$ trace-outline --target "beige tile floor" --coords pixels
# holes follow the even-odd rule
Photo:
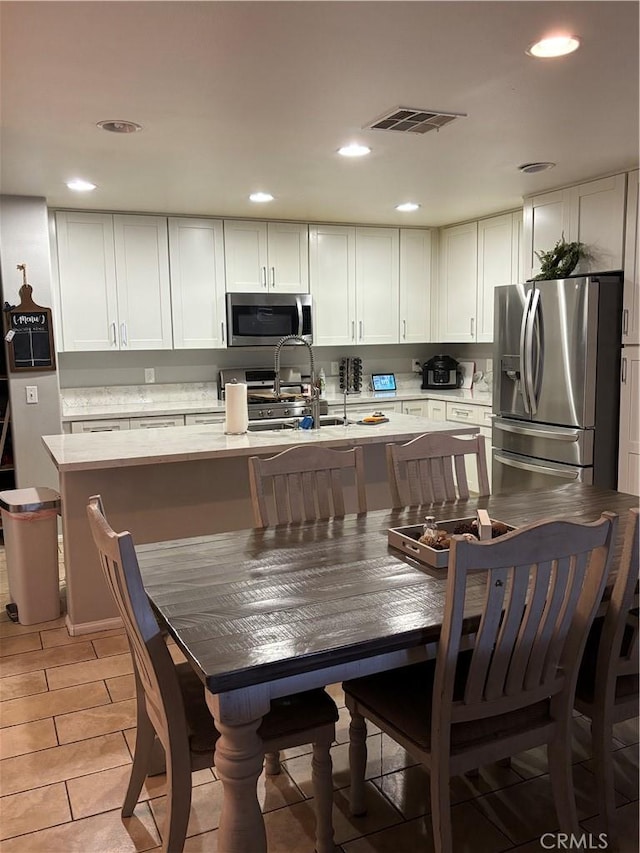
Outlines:
[[[4,549],[0,550],[0,853],[119,853],[158,850],[164,809],[163,776],[149,780],[133,817],[122,821],[119,811],[128,777],[135,734],[132,665],[122,631],[110,631],[73,638],[68,635],[62,619],[28,627],[10,622],[3,610],[8,598]],[[432,850],[428,774],[380,731],[370,731],[367,773],[368,815],[350,818],[348,806],[348,716],[339,685],[330,688],[341,709],[333,758],[335,795],[334,824],[338,852],[345,853],[412,853]],[[544,850],[539,836],[556,828],[544,748],[515,755],[510,769],[494,765],[483,768],[477,778],[462,777],[452,781],[452,812],[456,852],[477,853],[518,850],[527,853]],[[299,749],[286,752],[282,775],[259,782],[259,797],[264,813],[270,853],[310,853],[314,849],[309,750]],[[618,821],[622,853],[638,853],[638,719],[617,725],[614,740]],[[221,801],[221,784],[213,770],[194,774],[193,804],[185,851],[217,851],[217,830]],[[575,717],[575,778],[579,815],[585,832],[598,833],[588,721]]]

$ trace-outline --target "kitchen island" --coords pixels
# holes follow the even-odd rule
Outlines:
[[[386,472],[385,443],[407,441],[426,432],[465,432],[449,423],[391,412],[387,423],[369,425],[356,423],[362,416],[372,413],[370,409],[360,412],[349,411],[350,425],[324,426],[319,430],[268,430],[237,435],[226,435],[222,424],[117,432],[43,436],[43,442],[59,472],[67,591],[67,628],[75,635],[120,625],[115,605],[103,579],[86,517],[86,502],[92,494],[102,494],[108,519],[115,530],[129,530],[137,544],[250,528],[253,523],[249,486],[247,457],[254,455],[270,456],[292,446],[317,443],[336,448],[363,446],[368,506],[372,510],[391,506]]]

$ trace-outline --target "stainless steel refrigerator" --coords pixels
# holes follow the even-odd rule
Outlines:
[[[494,362],[492,444],[492,491],[496,493],[515,491],[574,481],[586,482],[609,488],[616,488],[617,470],[620,355],[622,300],[622,273],[610,273],[570,276],[561,280],[529,281],[523,284],[495,288],[494,331]]]

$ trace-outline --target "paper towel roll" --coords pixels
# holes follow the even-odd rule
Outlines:
[[[225,386],[225,413],[226,417],[225,432],[229,434],[242,434],[247,432],[248,424],[247,391],[247,385],[243,383],[227,383]]]

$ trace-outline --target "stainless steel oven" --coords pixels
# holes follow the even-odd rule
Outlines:
[[[311,300],[310,294],[240,293],[228,293],[226,301],[227,313],[228,346],[273,346],[283,337],[289,335],[298,335],[309,343],[313,343]]]

